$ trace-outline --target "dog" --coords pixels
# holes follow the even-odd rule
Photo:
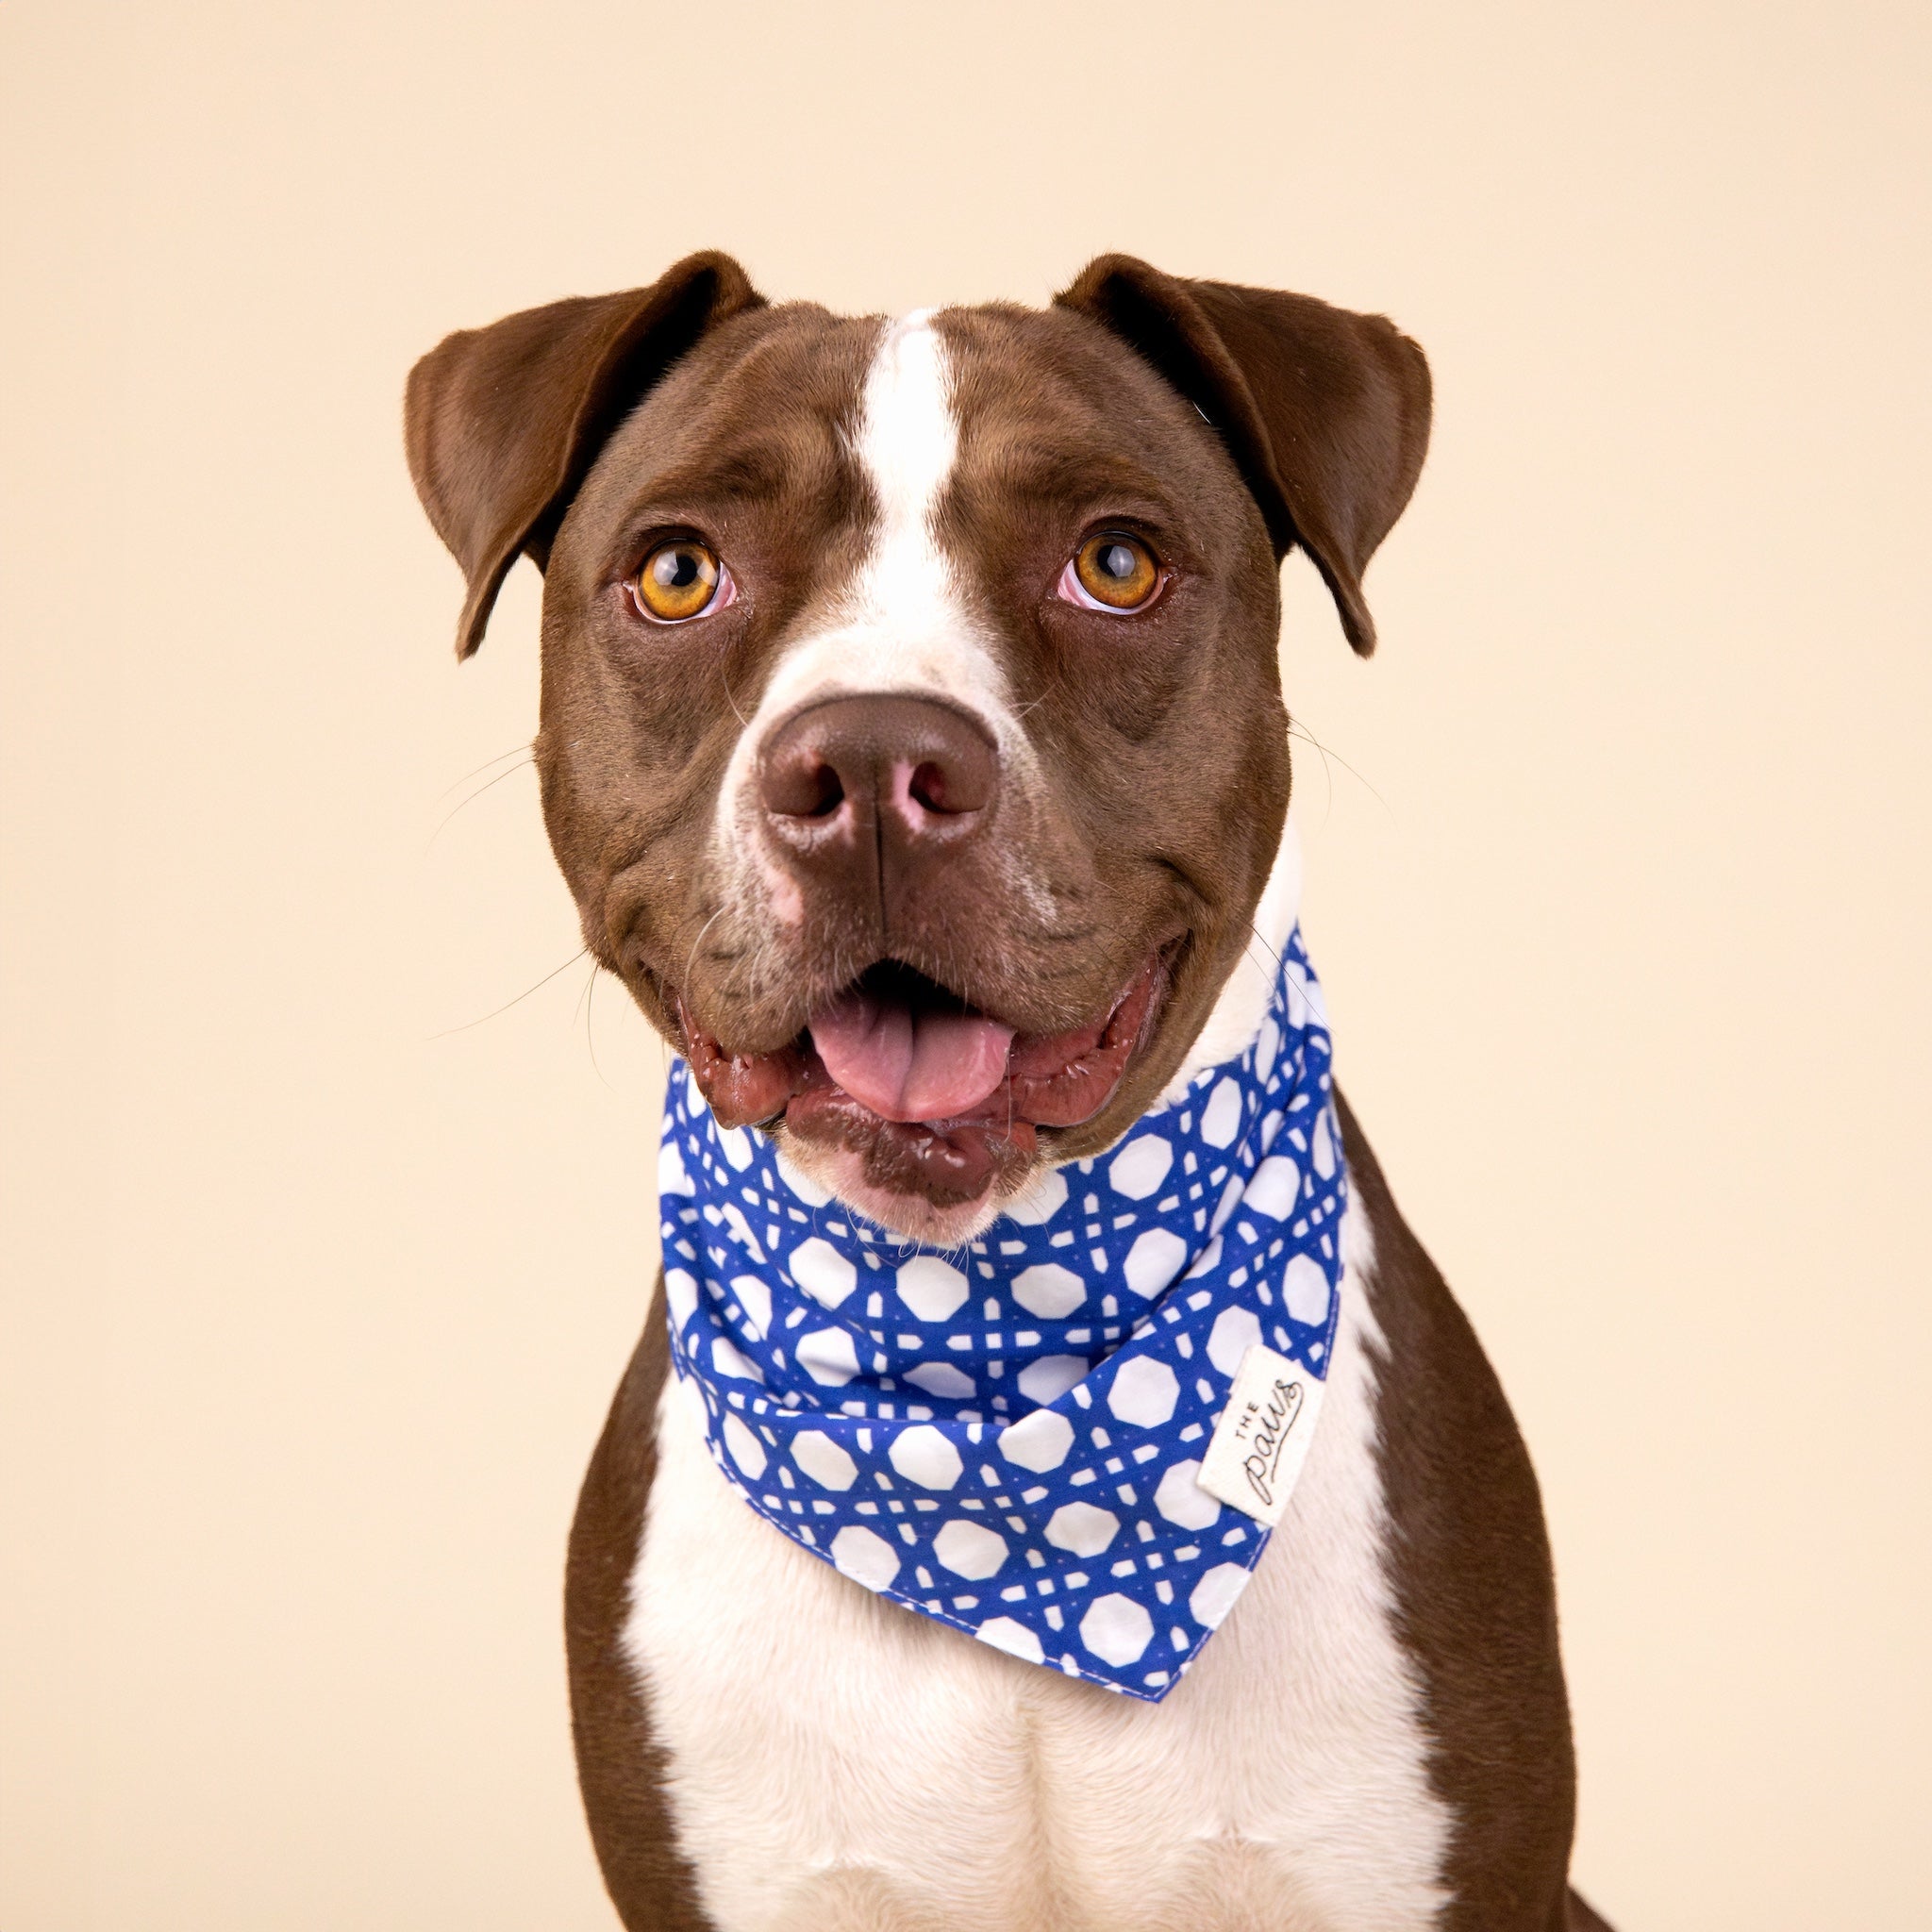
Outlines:
[[[476,650],[505,574],[525,555],[544,573],[540,772],[545,823],[591,950],[681,1056],[664,1186],[667,1272],[589,1470],[569,1544],[566,1615],[575,1746],[590,1826],[612,1901],[632,1932],[1579,1932],[1604,1924],[1568,1886],[1574,1777],[1549,1551],[1533,1472],[1491,1369],[1321,1066],[1320,997],[1291,954],[1300,874],[1277,647],[1280,561],[1299,544],[1323,576],[1356,652],[1375,646],[1361,574],[1411,495],[1428,443],[1432,387],[1424,354],[1386,319],[1101,256],[1043,310],[999,304],[862,319],[761,297],[730,257],[699,253],[640,291],[557,302],[442,341],[408,377],[406,448],[423,507],[467,578],[458,655]],[[847,1406],[871,1345],[924,1347],[1010,1243],[1104,1241],[1102,1206],[1154,1210],[1122,1169],[1169,1161],[1181,1128],[1221,1145],[1205,1086],[1223,1067],[1257,1202],[1268,1145],[1335,1208],[1301,1258],[1316,1326],[1289,1335],[1327,1374],[1259,1341],[1203,1392],[1215,1444],[1244,1400],[1235,1457],[1285,1490],[1291,1437],[1301,1472],[1257,1561],[1261,1503],[1222,1504],[1198,1457],[1149,1506],[1124,1457],[1193,1383],[1094,1437],[1122,1454],[1088,1471],[1141,1509],[1145,1553],[1116,1530],[1128,1504],[1060,1503],[1042,1529],[1009,1464],[1119,1367],[1107,1351],[1187,1344],[1181,1281],[1105,1329],[1057,1327],[1087,1350],[993,1386],[1025,1335],[955,1336],[980,1354],[881,1378]],[[864,1266],[886,1287],[812,1332],[843,1361],[786,1356],[773,1303],[836,1309]],[[1158,1561],[1204,1522],[1236,1552],[1177,1606]],[[1309,1112],[1283,1124],[1274,1041],[1292,1023]],[[1074,1626],[1028,1590],[1099,1590],[1120,1552],[1124,1582]],[[1281,1265],[1206,1343],[1260,1338]],[[1176,1187],[1164,1240],[1193,1256],[1208,1224]],[[941,1534],[929,1491],[968,1488],[988,1486]],[[893,1444],[871,1486],[853,1475],[874,1429]],[[1301,1209],[1240,1216],[1251,1241]]]

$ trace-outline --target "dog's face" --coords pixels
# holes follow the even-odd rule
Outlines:
[[[551,836],[596,950],[682,1043],[722,1123],[773,1123],[794,1164],[878,1220],[938,1240],[982,1217],[1048,1153],[1091,1152],[1141,1112],[1190,1041],[1245,934],[1287,807],[1287,739],[1275,673],[1276,563],[1253,497],[1191,406],[1086,316],[966,311],[888,325],[779,308],[741,315],[703,341],[614,436],[561,526],[548,570],[541,768]]]
[[[947,1244],[972,1236],[1045,1164],[1091,1154],[1120,1137],[1181,1065],[1244,947],[1290,794],[1287,732],[1276,667],[1278,556],[1294,540],[1315,552],[1358,649],[1371,644],[1358,572],[1411,489],[1426,432],[1427,377],[1419,354],[1388,325],[1297,298],[1173,281],[1124,258],[1103,258],[1052,309],[949,309],[890,323],[759,302],[734,265],[714,256],[681,264],[650,291],[536,311],[445,343],[411,377],[409,448],[425,503],[473,577],[462,644],[473,647],[502,574],[522,548],[545,564],[543,712],[537,750],[547,824],[592,951],[687,1057],[722,1125],[766,1128],[808,1179],[902,1234]]]

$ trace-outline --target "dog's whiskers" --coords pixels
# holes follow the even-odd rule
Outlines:
[[[600,962],[592,958],[591,974],[578,999],[578,1008],[582,1011],[586,1028],[587,1044],[594,1071],[600,1081],[609,1089],[612,1085],[602,1074],[595,1051],[593,1023],[594,992],[599,974],[603,969]]]
[[[527,741],[507,752],[490,759],[451,783],[438,795],[439,801],[445,799],[463,785],[508,759],[512,759],[534,751],[534,741]]]
[[[725,908],[721,905],[706,922],[693,940],[688,958],[684,985],[688,987],[693,971],[699,948],[710,927],[723,914]]]
[[[470,1029],[500,1015],[539,991],[585,957],[590,949],[582,946],[569,958],[514,998],[490,1012],[471,1021],[431,1035],[430,1040],[439,1040]]]
[[[1327,793],[1324,814],[1332,808],[1334,793],[1331,764],[1339,764],[1377,801],[1392,823],[1394,815],[1386,799],[1373,784],[1347,759],[1326,746],[1298,721],[1291,719],[1289,732],[1290,739],[1298,739],[1313,749],[1322,759]]]
[[[475,802],[486,792],[528,765],[534,764],[534,754],[526,747],[523,758],[479,786],[449,810],[436,827],[425,846],[425,850],[432,846],[451,821],[463,809]]]

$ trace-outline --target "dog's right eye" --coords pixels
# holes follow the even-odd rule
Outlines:
[[[660,544],[648,555],[630,586],[641,614],[658,623],[682,623],[724,608],[735,599],[735,586],[727,569],[709,547],[692,539],[681,539]]]

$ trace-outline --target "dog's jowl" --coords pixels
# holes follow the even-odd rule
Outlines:
[[[1299,932],[1276,572],[1297,544],[1322,572],[1354,648],[1374,648],[1361,575],[1412,491],[1429,434],[1427,365],[1392,325],[1298,295],[1174,278],[1124,256],[1098,258],[1044,311],[992,305],[858,320],[761,298],[729,258],[696,255],[641,291],[557,303],[445,341],[410,375],[407,444],[424,506],[468,577],[458,650],[475,650],[506,572],[525,553],[545,572],[540,768],[546,822],[591,951],[676,1048],[658,1177],[665,1269],[583,1490],[570,1551],[567,1616],[579,1775],[608,1888],[628,1927],[854,1932],[1326,1932],[1429,1926],[1548,1932],[1600,1924],[1566,1887],[1574,1783],[1549,1561],[1534,1477],[1492,1374],[1335,1089],[1323,999]]]

